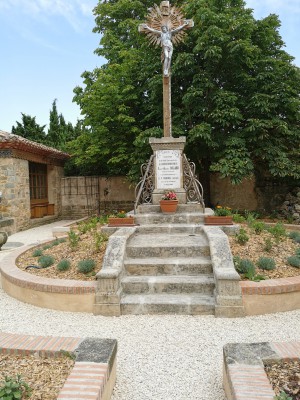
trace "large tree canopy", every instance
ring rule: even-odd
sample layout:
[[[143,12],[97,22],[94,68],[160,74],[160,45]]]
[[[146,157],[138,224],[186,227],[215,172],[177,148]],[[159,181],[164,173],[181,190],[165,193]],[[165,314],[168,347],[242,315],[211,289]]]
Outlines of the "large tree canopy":
[[[237,183],[257,170],[267,170],[272,176],[300,178],[300,109],[299,105],[300,79],[299,68],[293,65],[293,58],[283,50],[284,44],[279,33],[280,23],[276,15],[271,15],[261,20],[255,20],[251,9],[246,9],[244,0],[178,0],[171,3],[183,8],[187,18],[193,18],[196,26],[188,32],[187,41],[174,49],[172,64],[172,98],[173,136],[183,135],[187,137],[187,155],[200,166],[206,166]],[[154,0],[108,0],[100,2],[95,9],[96,23],[95,32],[101,35],[100,46],[95,52],[106,58],[107,63],[100,68],[83,74],[85,88],[75,87],[75,100],[81,108],[85,125],[90,129],[73,141],[69,147],[76,156],[76,164],[82,168],[89,168],[98,173],[134,173],[141,162],[145,161],[150,153],[148,136],[162,136],[162,70],[159,50],[150,46],[143,35],[139,35],[137,27],[144,19]]]

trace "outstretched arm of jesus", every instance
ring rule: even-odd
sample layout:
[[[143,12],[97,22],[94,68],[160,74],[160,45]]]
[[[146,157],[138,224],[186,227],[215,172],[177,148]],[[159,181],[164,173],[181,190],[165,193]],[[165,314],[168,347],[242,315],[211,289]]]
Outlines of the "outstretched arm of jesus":
[[[140,33],[142,29],[146,29],[151,32],[159,35],[161,34],[161,31],[154,29],[150,27],[146,24],[140,24],[139,27],[139,31]]]
[[[184,28],[189,25],[189,21],[186,20],[183,25],[180,26],[173,30],[171,30],[171,32],[172,34],[178,32]]]

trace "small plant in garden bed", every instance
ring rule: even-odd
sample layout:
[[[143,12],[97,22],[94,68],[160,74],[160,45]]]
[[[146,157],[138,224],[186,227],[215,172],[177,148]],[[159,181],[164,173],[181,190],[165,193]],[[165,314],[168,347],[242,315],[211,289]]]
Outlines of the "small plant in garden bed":
[[[47,255],[42,255],[38,260],[39,265],[43,268],[45,268],[49,267],[54,264],[55,260],[53,256]]]
[[[289,396],[288,396],[283,390],[280,394],[274,397],[274,400],[294,400]]]
[[[272,250],[273,244],[271,239],[270,238],[266,238],[265,240],[264,251],[269,252]]]
[[[274,270],[276,268],[276,264],[273,258],[265,257],[260,257],[257,262],[257,266],[261,269],[266,270]]]
[[[43,250],[41,249],[35,249],[33,252],[32,256],[35,257],[39,257],[43,255]]]
[[[232,214],[232,216],[233,222],[237,223],[241,223],[245,222],[245,217],[244,217],[241,215],[237,213],[236,213]]]
[[[78,266],[77,264],[78,271],[84,274],[87,274],[93,271],[95,267],[96,264],[94,260],[92,259],[87,259],[79,261]]]
[[[70,246],[72,249],[73,250],[75,250],[77,247],[80,239],[80,235],[76,234],[76,232],[75,231],[71,229],[68,233],[68,237]]]
[[[238,243],[243,245],[247,243],[249,239],[249,237],[246,232],[245,229],[241,228],[238,234],[236,234],[236,239]]]
[[[70,260],[66,259],[62,259],[57,265],[57,270],[62,271],[66,271],[70,268],[71,264]]]
[[[254,230],[255,234],[259,235],[260,234],[266,229],[266,226],[264,222],[258,221],[256,221],[252,223],[251,228]]]
[[[1,384],[0,389],[0,399],[7,400],[16,400],[30,397],[31,393],[31,390],[27,383],[22,380],[20,375],[19,375],[15,378],[9,377],[7,376],[3,379],[6,379],[0,383]]]
[[[105,234],[101,232],[95,232],[93,236],[94,238],[94,240],[96,252],[100,252],[99,251],[104,248],[103,247],[108,240],[108,236]]]
[[[240,273],[247,279],[251,280],[252,281],[256,281],[265,280],[266,278],[265,276],[257,274],[256,273],[255,265],[254,264],[251,260],[247,259],[242,259],[238,256],[234,256],[236,257],[233,257],[235,269]]]
[[[291,256],[287,258],[287,262],[293,267],[300,268],[300,257],[296,255],[292,256]]]
[[[283,225],[282,223],[277,223],[277,224],[273,226],[268,228],[268,230],[274,237],[277,243],[279,242],[281,238],[285,237],[287,234],[286,230]]]

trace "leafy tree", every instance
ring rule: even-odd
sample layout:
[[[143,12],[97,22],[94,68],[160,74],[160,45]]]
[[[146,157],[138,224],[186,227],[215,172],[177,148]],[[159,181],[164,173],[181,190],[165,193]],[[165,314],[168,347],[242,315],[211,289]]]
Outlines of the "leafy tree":
[[[44,143],[46,135],[45,134],[45,126],[40,126],[40,125],[36,123],[35,117],[32,117],[23,113],[21,113],[22,117],[22,122],[16,122],[17,125],[12,127],[12,133],[23,137],[29,140],[35,141],[39,143]]]
[[[283,50],[284,44],[279,33],[280,22],[275,14],[256,21],[251,9],[246,9],[244,0],[182,0],[172,2],[177,6],[182,6],[187,17],[194,19],[195,25],[189,32],[187,40],[174,51],[172,63],[172,96],[173,136],[183,135],[187,137],[187,155],[203,169],[220,172],[222,176],[229,176],[234,183],[238,183],[244,178],[258,171],[267,171],[271,176],[300,178],[300,159],[299,100],[300,78],[299,68],[293,65],[293,58]],[[109,0],[99,3],[95,9],[96,23],[95,32],[102,35],[97,54],[106,58],[107,63],[100,68],[83,74],[85,88],[74,88],[76,101],[85,116],[84,122],[88,129],[72,143],[78,165],[98,166],[103,171],[113,173],[134,173],[137,167],[151,152],[147,138],[162,131],[162,94],[160,50],[150,46],[143,35],[139,35],[137,27],[143,20],[154,0]]]

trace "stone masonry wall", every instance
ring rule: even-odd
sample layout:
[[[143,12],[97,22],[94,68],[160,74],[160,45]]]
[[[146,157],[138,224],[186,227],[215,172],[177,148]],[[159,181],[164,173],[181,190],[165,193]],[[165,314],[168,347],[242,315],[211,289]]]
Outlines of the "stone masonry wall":
[[[124,177],[68,177],[62,179],[61,183],[62,203],[62,216],[65,218],[78,218],[101,213],[108,213],[113,210],[122,210],[129,211],[133,209],[134,202],[135,198],[134,189]]]
[[[12,217],[15,221],[15,230],[18,231],[28,228],[30,217],[30,205],[29,182],[29,174],[28,161],[19,159],[9,158],[2,158],[0,165],[0,189],[2,193],[2,202],[0,206],[0,210],[2,217]]]
[[[64,175],[64,172],[63,167],[48,165],[47,173],[48,175],[48,198],[49,204],[54,204],[55,206],[55,215],[61,215],[62,211],[62,195],[61,191],[62,187],[61,185],[61,181]]]

